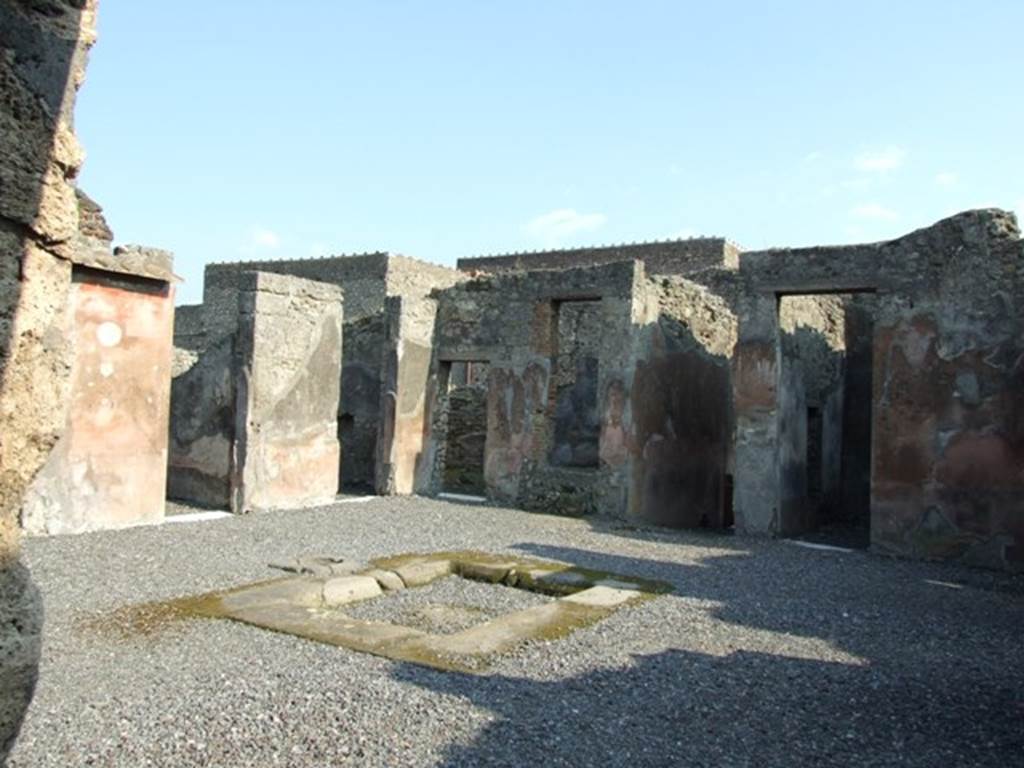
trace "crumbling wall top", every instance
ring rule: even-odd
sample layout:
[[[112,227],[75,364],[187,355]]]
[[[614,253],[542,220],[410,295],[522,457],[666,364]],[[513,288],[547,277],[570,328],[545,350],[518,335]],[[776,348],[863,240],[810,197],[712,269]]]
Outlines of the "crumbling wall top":
[[[343,291],[336,285],[291,275],[287,275],[262,271],[252,270],[241,273],[239,277],[238,286],[241,291],[263,292],[300,298],[307,298],[319,301],[343,302]]]
[[[178,282],[179,278],[173,272],[173,254],[166,250],[134,244],[128,244],[115,247],[112,251],[106,249],[86,248],[80,249],[76,254],[74,262],[81,265],[110,272],[147,278],[164,282]]]
[[[465,274],[453,268],[424,261],[399,254],[389,254],[387,269],[387,296],[425,296],[435,289],[446,288],[466,279]]]
[[[468,272],[499,272],[523,270],[558,269],[632,260],[643,261],[648,274],[687,274],[715,267],[735,270],[742,248],[721,236],[693,238],[564,249],[553,249],[459,259],[457,263],[459,269]]]
[[[81,235],[107,242],[113,241],[114,235],[104,216],[102,207],[79,187],[75,191],[77,197],[79,217],[79,231]]]
[[[739,270],[749,290],[765,292],[790,293],[822,293],[878,289],[916,295],[935,287],[943,272],[952,267],[965,251],[984,244],[1021,238],[1014,213],[998,209],[976,209],[962,212],[893,240],[853,245],[776,248],[742,253],[739,260]],[[976,277],[980,278],[985,271],[984,267]]]

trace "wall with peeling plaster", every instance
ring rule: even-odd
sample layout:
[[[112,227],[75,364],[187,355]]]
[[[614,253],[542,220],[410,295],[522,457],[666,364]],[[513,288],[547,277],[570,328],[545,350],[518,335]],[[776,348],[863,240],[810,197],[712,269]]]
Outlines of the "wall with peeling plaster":
[[[453,361],[487,361],[487,429],[484,475],[488,495],[496,500],[554,513],[577,514],[620,507],[625,497],[625,457],[620,448],[622,422],[630,417],[623,394],[629,390],[634,350],[632,337],[634,283],[643,280],[641,263],[623,262],[568,270],[502,274],[473,279],[438,294],[438,311],[434,337],[434,377],[440,376],[444,365]],[[601,418],[595,466],[560,466],[552,464],[559,400],[553,372],[559,367],[559,309],[584,300],[591,315],[590,331],[597,354],[596,409]],[[565,357],[572,370],[563,383],[571,388],[576,380],[577,349]],[[429,450],[436,455],[444,426],[433,422]],[[440,488],[442,468],[435,461],[433,488]],[[604,418],[611,411],[616,422]],[[561,401],[571,405],[571,395]]]
[[[653,321],[641,329],[642,347],[638,356],[632,392],[632,420],[634,425],[629,448],[632,459],[632,480],[626,514],[644,521],[674,527],[701,527],[720,528],[729,524],[726,476],[731,472],[733,420],[730,363],[736,337],[736,319],[727,301],[695,283],[681,278],[661,278],[649,281],[646,288],[653,311]]]
[[[865,290],[877,291],[873,321],[873,359],[871,509],[871,544],[874,549],[903,556],[959,560],[988,567],[1024,570],[1024,299],[1024,283],[1020,275],[1024,251],[1014,216],[999,210],[967,211],[892,241],[868,245],[744,253],[739,272],[748,289],[741,317],[735,372],[737,383],[737,523],[746,531],[771,533],[785,530],[779,515],[783,489],[777,446],[781,403],[777,314],[772,305],[779,293]]]
[[[78,266],[73,271],[66,332],[72,346],[69,416],[64,433],[27,493],[21,515],[24,531],[34,534],[73,533],[162,521],[164,513],[164,489],[167,466],[167,436],[173,314],[173,288],[166,282],[112,274]]]
[[[341,373],[343,298],[338,287],[271,273],[221,271],[207,283],[204,304],[185,313],[175,329],[175,375],[172,383],[167,496],[243,513],[252,509],[301,505],[331,501],[337,493],[340,455],[336,429]]]
[[[429,482],[433,460],[426,448],[427,425],[431,417],[429,401],[433,333],[437,303],[431,298],[394,296],[388,298],[385,313],[387,333],[383,378],[381,415],[377,442],[376,491],[382,494],[411,494]]]
[[[208,264],[204,276],[204,306],[215,307],[222,292],[231,294],[241,273],[254,270],[304,278],[341,287],[346,296],[341,393],[338,415],[338,429],[343,455],[339,480],[341,487],[371,491],[377,483],[378,438],[382,411],[381,391],[387,346],[386,301],[391,296],[404,296],[412,299],[424,297],[433,289],[447,287],[462,279],[463,275],[453,269],[382,251],[366,254],[307,259]]]
[[[332,502],[337,492],[340,448],[337,436],[337,417],[341,375],[343,308],[342,293],[339,287],[288,276],[253,271],[244,275],[239,294],[239,314],[236,356],[236,398],[231,497],[231,510],[237,513],[258,509],[292,508]]]
[[[235,432],[236,366],[236,345],[239,283],[235,279],[215,286],[207,282],[207,300],[201,305],[178,308],[175,320],[168,451],[167,497],[218,509],[229,508]]]

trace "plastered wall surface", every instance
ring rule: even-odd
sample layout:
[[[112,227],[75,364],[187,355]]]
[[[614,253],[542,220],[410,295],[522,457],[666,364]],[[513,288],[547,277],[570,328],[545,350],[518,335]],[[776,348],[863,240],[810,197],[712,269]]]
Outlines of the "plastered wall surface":
[[[168,496],[239,512],[262,508],[303,505],[333,499],[338,489],[340,454],[337,415],[341,375],[343,300],[340,288],[286,275],[224,269],[207,282],[204,305],[188,309],[175,326],[175,376],[172,383]]]
[[[1020,570],[1024,492],[1021,408],[1022,321],[1021,240],[1013,215],[996,209],[965,212],[896,240],[872,245],[744,253],[739,270],[748,287],[736,358],[737,394],[737,522],[745,531],[768,532],[779,531],[780,484],[776,438],[779,411],[776,292],[877,289],[873,349],[871,543],[879,551],[915,557],[951,558],[996,568]]]
[[[730,362],[736,338],[736,317],[725,300],[697,284],[681,278],[658,278],[645,285],[651,320],[641,333],[632,398],[634,429],[630,449],[633,459],[632,484],[627,510],[629,515],[649,522],[676,527],[721,527],[725,524],[726,476],[730,472],[733,424]]]
[[[239,295],[235,422],[231,494],[232,511],[239,512],[270,508],[292,508],[332,501],[336,495],[340,450],[337,435],[337,414],[341,375],[343,307],[341,290],[336,287],[283,275],[256,272],[245,274]]]
[[[121,276],[76,266],[69,304],[67,334],[72,346],[70,405],[66,430],[27,494],[22,514],[23,528],[30,533],[69,533],[158,522],[164,515],[164,490],[167,468],[167,438],[173,318],[173,289],[167,282]]]
[[[423,298],[434,288],[447,287],[465,278],[457,271],[392,253],[378,252],[368,254],[307,259],[211,264],[207,266],[204,277],[204,307],[208,315],[222,318],[212,324],[229,328],[234,322],[237,282],[241,273],[254,270],[300,277],[341,287],[346,296],[341,397],[339,404],[338,427],[342,456],[339,481],[342,487],[371,490],[377,482],[378,437],[380,432],[382,403],[381,399],[388,334],[385,304],[389,297]],[[187,345],[187,329],[183,327],[181,346]]]
[[[489,496],[529,508],[578,515],[604,507],[617,507],[625,495],[625,452],[622,445],[623,422],[629,419],[627,396],[632,372],[633,287],[643,266],[630,261],[592,267],[499,275],[478,278],[439,293],[434,353],[436,366],[447,361],[479,361],[488,362],[487,431],[484,476]],[[598,359],[595,385],[597,412],[601,415],[596,466],[558,466],[551,463],[559,401],[556,380],[559,356],[559,309],[584,302],[601,332],[581,348],[594,350]],[[570,393],[578,373],[574,360],[579,356],[565,338],[561,348],[569,350],[563,374]],[[570,336],[573,314],[569,309],[562,331]],[[618,421],[606,433],[606,412]],[[565,408],[572,405],[571,393],[562,401]],[[432,443],[442,438],[432,434]]]
[[[235,333],[207,340],[205,336],[190,338],[193,349],[175,346],[171,392],[167,494],[168,498],[188,501],[218,509],[227,508],[230,503],[232,453],[235,431]],[[182,345],[181,338],[176,331],[175,344]]]
[[[342,388],[367,407],[365,419],[341,408],[338,432],[362,433],[353,461],[372,443],[374,480],[381,492],[436,492],[443,486],[448,455],[461,462],[449,439],[454,425],[446,377],[452,366],[469,361],[488,364],[483,475],[488,496],[502,502],[571,515],[599,511],[668,525],[722,527],[734,520],[739,532],[794,536],[834,522],[870,526],[873,547],[919,557],[949,557],[1014,569],[1019,513],[1016,405],[1020,241],[1011,216],[999,211],[967,212],[895,241],[858,246],[746,252],[721,239],[514,255],[462,262],[471,273],[457,280],[444,271],[420,275],[418,263],[389,255],[362,262],[384,272],[383,309],[346,324],[346,339],[355,338],[358,373],[342,374]],[[219,311],[218,279],[208,282],[206,309],[227,328],[237,320]],[[182,361],[193,337],[182,325]],[[921,389],[921,396],[901,400],[904,388]]]
[[[382,394],[383,404],[377,441],[376,491],[385,494],[410,494],[429,484],[432,461],[426,446],[427,425],[430,418],[432,335],[436,312],[436,301],[422,297],[393,296],[388,299],[386,309],[387,335]]]

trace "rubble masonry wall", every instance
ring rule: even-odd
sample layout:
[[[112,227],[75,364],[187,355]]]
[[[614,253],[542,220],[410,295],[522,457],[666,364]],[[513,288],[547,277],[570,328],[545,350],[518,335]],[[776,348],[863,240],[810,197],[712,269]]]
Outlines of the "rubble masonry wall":
[[[0,763],[4,760],[16,736],[34,686],[38,664],[42,613],[40,602],[26,567],[19,561],[19,511],[25,491],[45,461],[65,425],[71,354],[70,345],[61,333],[71,281],[71,264],[78,228],[78,210],[74,182],[84,156],[73,132],[73,111],[76,92],[84,78],[87,51],[94,41],[96,1],[72,2],[65,0],[43,4],[8,2],[0,4],[0,405],[0,639]]]

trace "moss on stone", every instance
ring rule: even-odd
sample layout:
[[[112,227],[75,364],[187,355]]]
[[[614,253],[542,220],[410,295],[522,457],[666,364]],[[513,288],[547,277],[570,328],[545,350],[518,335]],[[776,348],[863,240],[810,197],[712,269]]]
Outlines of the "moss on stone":
[[[532,558],[468,550],[425,553],[409,553],[376,559],[371,566],[391,570],[417,564],[448,562],[455,573],[494,584],[503,584],[559,597],[574,594],[609,580],[636,588],[636,597],[618,606],[596,606],[560,600],[545,606],[506,614],[452,635],[436,635],[390,623],[362,621],[345,615],[341,610],[310,608],[287,599],[288,590],[265,590],[268,586],[285,583],[295,579],[266,580],[226,590],[126,606],[80,622],[86,628],[118,634],[125,638],[152,636],[181,622],[199,618],[225,618],[278,632],[388,658],[429,666],[440,670],[480,673],[496,658],[507,654],[524,643],[553,641],[602,620],[620,608],[652,599],[673,589],[667,583]],[[260,590],[277,597],[229,600],[233,596],[249,595]]]
[[[452,561],[454,572],[463,575],[462,563],[495,566],[512,565],[503,582],[508,586],[535,591],[558,597],[577,592],[595,585],[602,581],[613,580],[635,584],[638,591],[656,594],[664,594],[673,591],[672,585],[665,582],[524,556],[469,550],[451,550],[429,553],[406,553],[379,558],[370,562],[375,567],[392,570],[408,563],[444,560]],[[578,575],[581,579],[579,585],[558,584],[550,582],[545,584],[537,572],[547,574]],[[466,578],[473,578],[472,569],[467,569]]]

